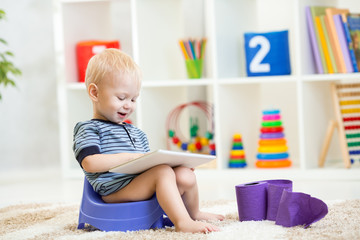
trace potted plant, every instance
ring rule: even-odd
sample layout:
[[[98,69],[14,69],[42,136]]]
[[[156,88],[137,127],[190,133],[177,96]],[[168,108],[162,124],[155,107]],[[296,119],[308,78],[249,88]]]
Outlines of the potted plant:
[[[14,65],[9,59],[9,58],[14,56],[12,52],[0,49],[0,88],[2,84],[5,87],[9,85],[14,86],[15,86],[15,81],[11,78],[17,75],[21,75],[21,71],[16,67]],[[5,19],[6,15],[5,11],[1,9],[0,10],[0,20],[1,20]],[[0,46],[2,45],[6,47],[7,43],[4,39],[0,38]],[[2,98],[1,92],[0,91],[0,101]]]

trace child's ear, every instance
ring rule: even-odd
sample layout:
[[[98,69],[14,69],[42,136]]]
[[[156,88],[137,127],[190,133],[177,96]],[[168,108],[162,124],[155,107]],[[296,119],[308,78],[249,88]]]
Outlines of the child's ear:
[[[89,96],[93,101],[97,101],[98,99],[98,88],[96,84],[92,83],[88,86],[88,92]]]

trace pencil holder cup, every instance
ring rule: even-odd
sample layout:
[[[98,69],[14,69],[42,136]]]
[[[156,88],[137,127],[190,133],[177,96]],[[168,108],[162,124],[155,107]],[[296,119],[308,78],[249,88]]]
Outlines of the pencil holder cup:
[[[188,78],[193,79],[200,78],[202,77],[203,61],[202,59],[197,59],[195,60],[191,59],[187,59],[189,60],[185,60],[186,67],[188,76]]]

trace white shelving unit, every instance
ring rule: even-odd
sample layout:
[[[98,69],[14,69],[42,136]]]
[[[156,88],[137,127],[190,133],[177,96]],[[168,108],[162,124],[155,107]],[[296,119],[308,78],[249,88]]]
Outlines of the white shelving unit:
[[[84,40],[120,40],[121,49],[131,55],[143,70],[143,87],[137,110],[132,119],[135,124],[146,132],[150,141],[150,147],[154,149],[166,147],[166,134],[165,124],[168,113],[179,104],[195,100],[204,100],[214,104],[215,136],[217,151],[217,166],[215,170],[200,170],[200,174],[206,175],[219,174],[225,176],[238,175],[256,177],[270,176],[279,177],[283,176],[345,178],[360,179],[360,169],[355,167],[344,171],[341,159],[340,149],[336,141],[332,141],[325,169],[317,169],[317,163],[328,122],[333,116],[330,93],[330,83],[339,80],[360,81],[360,73],[346,74],[320,75],[315,73],[310,44],[308,38],[304,7],[308,5],[324,5],[347,8],[354,12],[360,12],[360,6],[356,0],[224,0],[54,0],[55,41],[58,70],[58,95],[59,101],[62,162],[64,177],[83,176],[72,152],[72,134],[75,123],[92,117],[91,104],[87,96],[84,84],[77,82],[77,74],[75,52],[75,43]],[[253,77],[246,77],[243,33],[248,31],[257,32],[276,31],[289,29],[289,39],[292,74],[287,76]],[[262,110],[270,107],[280,109],[291,159],[294,165],[289,169],[271,170],[256,169],[254,165],[256,158]],[[178,44],[179,39],[188,37],[207,37],[208,43],[206,47],[204,77],[200,79],[187,79],[185,65]],[[228,159],[234,132],[240,132],[243,137],[248,167],[244,169],[228,169]],[[331,162],[337,163],[338,167],[329,167]]]

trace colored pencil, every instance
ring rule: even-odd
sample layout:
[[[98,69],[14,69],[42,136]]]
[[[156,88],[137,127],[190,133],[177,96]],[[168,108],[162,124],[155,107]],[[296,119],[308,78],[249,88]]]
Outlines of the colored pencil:
[[[195,39],[197,40],[187,39],[179,40],[178,42],[185,60],[192,59],[190,60],[202,59],[204,58],[205,48],[207,40],[206,38],[201,38],[203,39]]]

